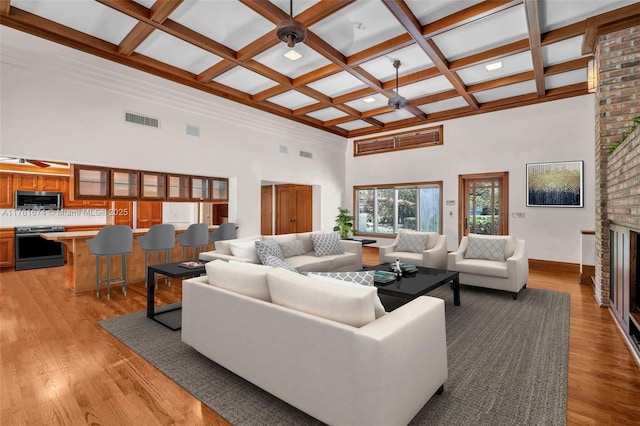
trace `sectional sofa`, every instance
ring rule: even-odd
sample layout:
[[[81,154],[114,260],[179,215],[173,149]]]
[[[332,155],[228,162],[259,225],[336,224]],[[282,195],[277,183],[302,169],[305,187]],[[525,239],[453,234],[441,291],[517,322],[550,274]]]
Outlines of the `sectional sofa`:
[[[441,393],[448,376],[444,306],[443,300],[424,295],[389,313],[375,313],[376,287],[341,283],[271,267],[216,260],[206,264],[207,275],[183,281],[182,324],[182,340],[210,359],[293,406],[327,424],[344,425],[407,425],[435,393]]]
[[[234,261],[252,263],[261,263],[256,253],[255,241],[264,241],[268,239],[272,239],[283,247],[299,241],[300,251],[293,251],[294,255],[290,256],[285,256],[283,260],[289,265],[301,272],[322,272],[357,271],[362,269],[362,244],[356,241],[344,240],[338,241],[344,252],[340,254],[319,255],[315,250],[311,232],[267,236],[257,235],[230,240],[216,241],[215,250],[200,253],[199,258],[206,261],[217,260]],[[313,234],[322,234],[317,231]]]

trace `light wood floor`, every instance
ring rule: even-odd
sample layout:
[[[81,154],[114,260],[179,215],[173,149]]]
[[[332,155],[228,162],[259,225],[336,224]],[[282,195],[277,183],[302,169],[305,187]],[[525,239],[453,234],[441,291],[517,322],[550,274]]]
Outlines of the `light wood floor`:
[[[0,425],[17,425],[123,425],[188,424],[227,425],[225,421],[97,325],[96,321],[146,309],[145,289],[143,283],[130,285],[127,298],[117,289],[113,289],[111,301],[96,298],[93,292],[74,295],[66,284],[66,268],[60,267],[18,272],[4,269],[0,275]],[[633,360],[608,310],[598,307],[589,286],[580,286],[577,275],[532,269],[528,286],[571,293],[568,404],[567,425],[640,425],[640,369]],[[170,288],[161,283],[157,298],[158,305],[180,300],[181,282],[174,281]],[[377,249],[365,248],[364,264],[377,263]]]

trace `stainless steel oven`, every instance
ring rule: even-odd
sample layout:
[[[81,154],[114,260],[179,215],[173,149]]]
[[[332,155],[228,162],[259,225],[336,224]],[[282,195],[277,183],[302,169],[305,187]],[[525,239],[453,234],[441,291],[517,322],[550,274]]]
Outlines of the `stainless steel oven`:
[[[64,226],[27,226],[14,228],[15,238],[15,271],[60,266],[64,265],[64,249],[62,243],[44,239],[40,235],[41,233],[58,232],[64,232]]]

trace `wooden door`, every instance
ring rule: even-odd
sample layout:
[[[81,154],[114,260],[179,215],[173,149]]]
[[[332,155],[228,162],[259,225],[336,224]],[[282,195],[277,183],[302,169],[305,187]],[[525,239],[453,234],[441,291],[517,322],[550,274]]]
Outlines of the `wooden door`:
[[[125,225],[129,226],[133,228],[133,201],[112,201],[112,208],[109,212],[109,214],[112,218],[112,223],[115,225]]]
[[[14,207],[14,202],[13,179],[13,175],[9,173],[0,173],[0,208],[8,208],[10,209]]]
[[[312,187],[300,185],[276,185],[276,234],[283,234],[301,232],[308,232],[312,230]]]
[[[265,185],[261,187],[261,235],[273,235],[273,185]]]
[[[162,202],[154,201],[137,201],[137,211],[136,228],[149,228],[154,225],[163,223],[163,215]]]
[[[459,175],[459,239],[469,233],[493,235],[508,235],[508,172],[491,173],[464,175]]]

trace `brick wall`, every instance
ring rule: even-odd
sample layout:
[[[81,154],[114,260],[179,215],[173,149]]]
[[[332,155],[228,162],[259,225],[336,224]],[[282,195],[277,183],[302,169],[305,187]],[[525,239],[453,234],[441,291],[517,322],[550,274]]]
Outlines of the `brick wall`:
[[[633,117],[640,115],[640,26],[635,26],[599,36],[594,57],[598,71],[598,85],[595,98],[596,125],[595,129],[596,151],[596,298],[603,307],[609,304],[609,226],[615,224],[640,229],[640,128],[633,133],[610,156],[609,151],[611,144],[620,141],[622,133],[630,128]]]

